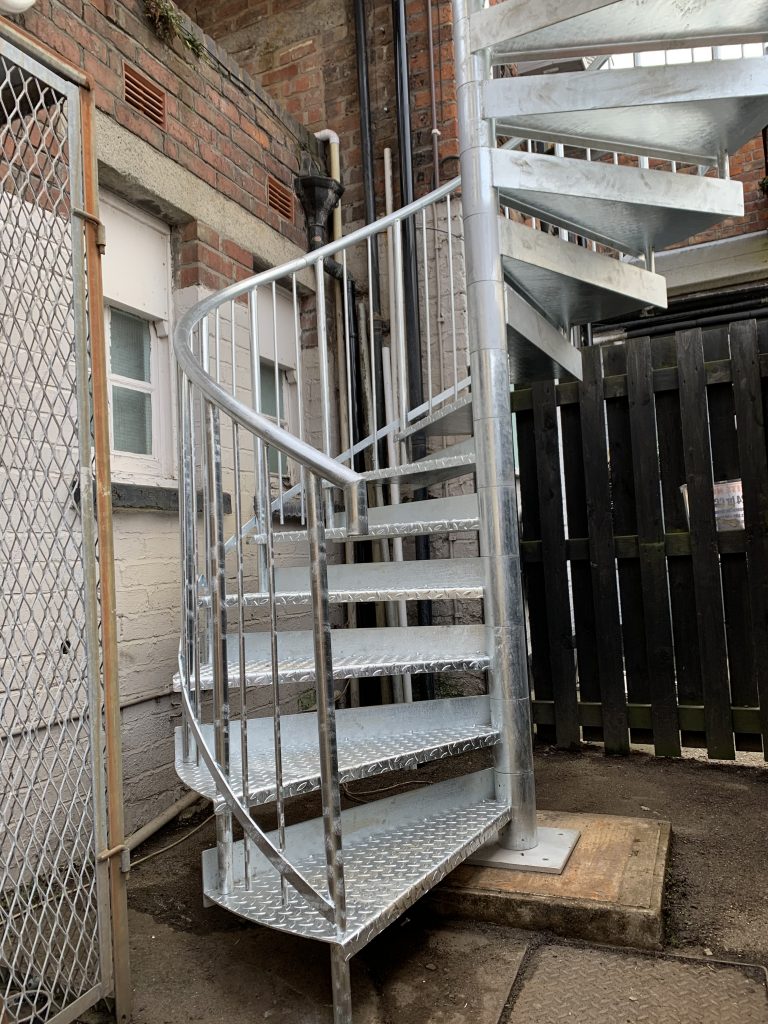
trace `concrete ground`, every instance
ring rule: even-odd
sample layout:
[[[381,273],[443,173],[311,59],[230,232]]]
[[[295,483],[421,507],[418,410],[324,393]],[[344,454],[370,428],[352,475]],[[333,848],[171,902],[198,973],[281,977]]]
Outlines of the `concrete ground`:
[[[672,822],[673,840],[666,895],[666,958],[564,943],[548,936],[469,921],[439,921],[430,913],[428,899],[421,902],[353,959],[354,1024],[528,1024],[574,1020],[726,1024],[731,1017],[743,1024],[768,1024],[768,1007],[763,970],[768,964],[768,872],[764,869],[768,842],[768,769],[685,760],[673,762],[636,754],[626,759],[606,758],[598,750],[576,755],[541,750],[537,755],[538,798],[541,808],[661,818]],[[203,909],[200,892],[200,853],[214,843],[211,821],[184,842],[135,866],[129,886],[135,994],[135,1024],[170,1024],[269,1021],[273,1024],[331,1024],[327,950],[319,944],[249,925],[217,908]],[[195,820],[168,826],[134,855],[135,863],[188,833]],[[369,792],[399,780],[434,780],[445,768],[433,765],[389,779],[355,784],[350,791]],[[314,810],[306,799],[290,806],[292,820]],[[758,965],[760,969],[719,966],[723,960]],[[677,960],[680,954],[699,958],[694,962]],[[601,978],[601,991],[586,979]],[[584,978],[584,993],[575,991],[579,979]],[[471,767],[481,767],[476,754]]]

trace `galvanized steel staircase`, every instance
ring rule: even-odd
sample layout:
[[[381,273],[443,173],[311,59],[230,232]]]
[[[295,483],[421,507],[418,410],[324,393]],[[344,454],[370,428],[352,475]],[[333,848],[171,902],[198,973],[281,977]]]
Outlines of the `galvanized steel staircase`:
[[[204,896],[251,921],[330,943],[336,1022],[351,1022],[348,958],[461,861],[498,836],[512,857],[537,843],[509,388],[539,375],[581,376],[572,328],[643,306],[666,304],[665,281],[653,271],[654,252],[743,211],[741,186],[726,179],[727,157],[768,121],[768,63],[762,58],[493,80],[490,66],[528,59],[760,41],[768,37],[768,3],[670,0],[573,0],[563,21],[563,4],[511,2],[481,9],[473,0],[454,0],[471,383],[459,380],[455,326],[453,333],[454,385],[409,410],[401,288],[403,223],[441,201],[451,231],[450,187],[347,239],[211,297],[184,316],[174,337],[179,373],[185,615],[178,678],[186,719],[177,736],[177,771],[187,785],[216,801],[218,846],[203,856]],[[347,467],[351,455],[332,451],[331,388],[324,260],[332,256],[342,269],[341,341],[368,321],[373,360],[374,317],[361,303],[358,322],[347,288],[351,246],[364,244],[370,271],[373,249],[386,239],[392,277],[391,362],[396,410],[374,411],[372,437],[357,446],[374,460],[366,473]],[[277,360],[276,283],[291,280],[300,375],[299,290],[314,282],[322,412],[317,430],[323,452],[262,415],[257,355],[264,350],[260,309],[272,296],[274,353]],[[486,671],[489,695],[336,710],[339,681],[462,671]],[[494,768],[341,812],[342,784],[482,748],[494,750]],[[483,602],[484,625],[412,626],[403,618],[403,602],[443,599]],[[478,557],[402,561],[402,538],[457,533],[478,534]],[[300,481],[292,490],[307,524],[273,525],[273,513],[286,518],[281,464],[276,498],[267,455],[271,447],[299,468]],[[331,629],[332,606],[385,602],[387,627]],[[326,565],[326,545],[337,554],[371,538],[386,542],[389,561]],[[320,790],[324,816],[286,828],[283,802],[291,796]],[[474,492],[400,503],[401,493],[474,474]],[[314,686],[316,711],[281,714],[281,686]],[[719,178],[652,168],[645,158],[719,167]],[[265,835],[248,815],[251,807],[275,803],[276,830]],[[278,628],[281,608],[311,611],[311,629]],[[495,145],[504,133],[554,147],[553,154]],[[270,695],[270,717],[247,709],[251,692]],[[225,490],[233,492],[234,530],[226,543]],[[305,563],[292,568],[275,564],[286,550]],[[386,488],[391,501],[367,507],[367,498]],[[424,452],[423,444],[448,437],[448,447]],[[389,443],[390,465],[379,465],[379,448]],[[233,818],[247,838],[233,842]],[[638,155],[636,167],[611,153]]]

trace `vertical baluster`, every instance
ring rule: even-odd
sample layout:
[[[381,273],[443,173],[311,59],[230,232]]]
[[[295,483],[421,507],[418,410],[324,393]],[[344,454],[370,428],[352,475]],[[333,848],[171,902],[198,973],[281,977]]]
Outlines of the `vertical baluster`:
[[[320,379],[322,434],[324,453],[330,456],[331,448],[331,431],[330,402],[331,398],[328,353],[327,314],[324,267],[322,259],[315,262],[316,294],[316,316],[317,324]],[[328,521],[331,521],[333,513],[332,496],[329,488],[326,494],[327,511]]]
[[[208,489],[210,498],[209,515],[210,556],[209,571],[211,590],[213,648],[212,653],[215,757],[224,774],[229,777],[230,772],[229,705],[229,691],[227,649],[226,571],[225,559],[220,412],[210,403],[206,401],[206,438]],[[216,810],[218,877],[218,889],[223,894],[231,893],[233,886],[232,855],[232,814],[222,799],[218,800]]]
[[[221,383],[221,336],[220,309],[218,306],[215,311],[215,378],[217,383]]]
[[[240,703],[240,741],[242,790],[244,806],[249,807],[249,778],[247,692],[244,608],[244,566],[242,529],[243,525],[241,488],[240,433],[239,425],[233,419],[232,426],[235,531],[234,535],[237,578],[237,600],[238,604],[237,627],[239,691]],[[230,304],[232,383],[232,396],[237,398],[237,356],[236,309],[234,299]],[[250,850],[248,841],[244,838],[243,847],[245,888],[251,890]]]
[[[282,392],[279,367],[277,329],[277,302],[276,283],[272,282],[272,326],[273,342],[274,376],[276,399],[276,418],[278,426],[282,426]],[[284,524],[283,472],[283,453],[278,448],[278,495],[280,519],[280,524]]]
[[[251,403],[256,413],[261,413],[262,402],[261,397],[261,372],[258,315],[258,286],[248,293],[248,328],[249,334]],[[265,455],[263,441],[254,435],[253,442],[255,512],[259,536],[263,538],[266,530],[265,519],[269,512],[270,493],[268,489],[265,494],[261,485]],[[257,547],[257,566],[259,585],[263,591],[266,577],[266,559],[264,542],[260,540]]]
[[[179,475],[179,502],[181,537],[181,551],[183,570],[181,576],[182,638],[181,643],[181,685],[186,686],[195,717],[199,717],[199,709],[194,706],[194,697],[192,638],[194,631],[194,623],[190,616],[192,582],[194,571],[190,572],[190,560],[192,545],[188,518],[193,499],[189,491],[189,462],[190,452],[189,425],[186,413],[186,378],[180,366],[177,366],[178,467]],[[182,716],[182,756],[185,761],[190,760],[190,724],[185,706]],[[188,342],[192,348],[192,336]]]
[[[427,250],[426,208],[421,210],[423,274],[423,289],[425,312],[427,369],[427,393],[428,409],[431,413],[433,402],[432,347],[429,281]]]
[[[270,624],[270,655],[273,713],[273,737],[275,772],[275,794],[278,841],[281,852],[285,852],[285,823],[283,769],[282,758],[279,665],[275,570],[275,556],[272,517],[271,513],[267,517],[266,528],[267,587],[269,596]],[[269,493],[269,473],[267,456],[264,463],[264,477],[262,483]],[[281,891],[283,906],[287,906],[287,892],[285,878],[281,875]],[[264,455],[268,455],[267,447]]]
[[[342,253],[343,320],[344,351],[346,375],[346,389],[348,440],[350,452],[354,450],[355,431],[354,427],[355,419],[352,397],[353,391],[353,371],[351,345],[351,318],[354,314],[349,305],[349,287],[346,249]],[[350,466],[354,467],[354,456],[350,454]]]
[[[401,429],[405,429],[408,424],[408,395],[405,326],[405,307],[402,244],[402,222],[397,220],[393,228],[394,307],[396,320],[395,329],[395,339],[397,347],[398,387],[399,411]]]
[[[454,386],[454,397],[458,397],[458,364],[455,295],[452,226],[451,203],[450,194],[446,198],[446,209],[447,225],[450,303],[452,350]]]
[[[292,277],[292,293],[294,328],[294,338],[298,403],[298,421],[299,435],[302,440],[306,440],[305,433],[304,410],[304,399],[300,334],[300,320],[296,273]],[[300,465],[300,489],[301,523],[303,526],[306,522],[305,511],[305,467]]]
[[[373,466],[374,470],[378,470],[379,466],[378,444],[377,437],[378,426],[376,372],[376,354],[375,349],[373,304],[369,298],[368,304],[369,322],[368,328],[369,332],[370,366],[372,401],[372,410]],[[368,237],[367,242],[367,270],[369,286],[369,291],[373,278],[373,266],[372,251],[373,237]]]
[[[190,428],[189,491],[191,498],[191,506],[188,513],[192,545],[192,552],[190,562],[192,590],[191,599],[194,617],[192,622],[193,634],[193,658],[195,678],[195,710],[198,722],[202,722],[202,692],[201,675],[202,665],[199,630],[200,610],[199,562],[200,558],[197,527],[197,516],[198,496],[197,489],[195,404],[193,387],[189,382],[185,400],[187,405]],[[195,756],[196,764],[200,764],[200,752],[196,745]],[[201,421],[200,428],[202,434],[203,426]]]
[[[318,732],[320,757],[320,769],[327,880],[330,897],[334,905],[337,932],[341,934],[346,927],[346,909],[345,886],[342,853],[342,835],[332,655],[325,536],[322,514],[322,485],[311,472],[308,476],[308,536],[310,552],[310,583],[312,599]]]
[[[209,569],[211,562],[211,536],[208,528],[210,503],[211,496],[209,489],[208,464],[208,445],[204,443],[201,448],[202,452],[203,513],[205,525],[204,536],[205,576],[209,599],[211,595],[211,583]],[[201,361],[206,372],[210,374],[210,332],[209,315],[205,315],[202,324],[201,351]],[[212,664],[213,654],[212,611],[209,601],[206,611],[205,636],[207,651],[208,665]],[[199,406],[200,428],[202,435],[206,433],[206,409],[204,397],[201,392]]]

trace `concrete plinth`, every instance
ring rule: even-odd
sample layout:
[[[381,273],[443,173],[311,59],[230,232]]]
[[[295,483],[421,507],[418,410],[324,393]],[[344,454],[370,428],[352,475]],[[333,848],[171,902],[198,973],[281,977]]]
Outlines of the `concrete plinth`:
[[[563,873],[556,875],[486,867],[464,864],[430,895],[431,906],[439,913],[507,924],[516,927],[550,931],[559,935],[602,943],[658,950],[663,942],[662,899],[672,829],[668,822],[614,816],[557,812],[538,812],[539,827],[577,829],[582,834]]]

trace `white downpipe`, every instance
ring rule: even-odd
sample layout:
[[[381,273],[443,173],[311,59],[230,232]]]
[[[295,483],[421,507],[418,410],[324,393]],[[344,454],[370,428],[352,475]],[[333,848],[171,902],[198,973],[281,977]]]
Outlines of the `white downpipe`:
[[[396,359],[392,359],[392,327],[390,327],[390,348],[382,347],[382,364],[386,423],[393,422],[395,417]],[[387,235],[387,267],[389,286],[390,326],[397,322],[394,310],[394,287],[393,232],[388,228]],[[385,192],[385,212],[390,215],[393,211],[392,166],[392,151],[387,147],[384,151]],[[411,675],[407,673],[402,675],[402,701],[409,703],[413,701]],[[387,438],[388,459],[391,466],[399,465],[398,451],[392,433]],[[404,561],[402,538],[392,539],[392,549],[393,561],[400,562]],[[405,600],[397,602],[399,626],[407,627],[407,609]],[[400,504],[400,484],[393,480],[390,484],[390,501],[392,505]],[[397,343],[402,344],[404,339],[398,339]]]
[[[23,13],[31,8],[37,0],[0,0],[0,12],[12,15]]]

